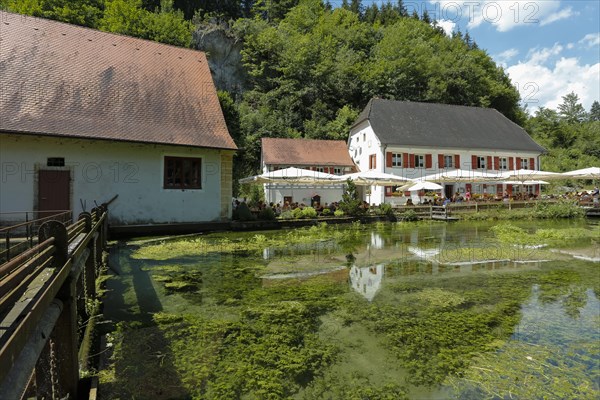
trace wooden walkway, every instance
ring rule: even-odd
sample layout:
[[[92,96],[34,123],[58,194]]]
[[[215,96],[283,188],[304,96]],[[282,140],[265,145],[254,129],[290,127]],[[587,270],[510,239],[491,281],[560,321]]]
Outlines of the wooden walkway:
[[[40,227],[32,247],[0,265],[0,399],[41,398],[61,398],[78,399],[86,396],[78,396],[79,376],[80,370],[87,370],[89,343],[93,328],[94,314],[97,310],[96,279],[102,265],[107,236],[107,217],[106,204],[94,209],[89,213],[82,213],[77,221],[69,225],[55,220],[46,221]]]

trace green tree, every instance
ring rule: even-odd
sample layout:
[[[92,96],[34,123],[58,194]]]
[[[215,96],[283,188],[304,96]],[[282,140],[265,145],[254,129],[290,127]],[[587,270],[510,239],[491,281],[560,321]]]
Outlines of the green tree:
[[[162,0],[160,9],[153,12],[143,9],[141,0],[107,0],[103,17],[99,22],[99,28],[102,30],[156,41],[177,46],[188,47],[191,43],[192,24],[184,19],[183,12],[173,9],[173,0]]]
[[[600,104],[597,100],[592,103],[589,114],[588,115],[588,119],[591,121],[600,121]]]
[[[362,215],[366,211],[363,206],[363,201],[361,200],[357,191],[355,183],[350,179],[346,181],[344,193],[342,195],[342,199],[339,203],[339,208],[343,211],[345,215],[356,216]]]
[[[563,102],[558,106],[559,114],[566,122],[571,123],[575,123],[583,121],[585,119],[586,115],[585,109],[579,101],[578,95],[572,92],[562,97]]]
[[[96,27],[98,22],[102,15],[103,0],[5,0],[0,3],[5,8],[10,11],[22,14],[46,18],[83,26],[92,27]]]

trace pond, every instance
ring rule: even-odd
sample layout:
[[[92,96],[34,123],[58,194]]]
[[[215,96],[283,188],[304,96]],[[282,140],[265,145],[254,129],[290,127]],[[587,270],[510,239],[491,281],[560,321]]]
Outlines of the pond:
[[[591,399],[600,397],[600,226],[584,220],[550,222],[546,221],[455,223],[379,223],[370,225],[322,226],[269,232],[230,233],[117,243],[112,247],[109,262],[113,276],[108,282],[103,317],[116,324],[108,339],[113,353],[109,367],[100,372],[101,398],[174,399],[449,399]]]

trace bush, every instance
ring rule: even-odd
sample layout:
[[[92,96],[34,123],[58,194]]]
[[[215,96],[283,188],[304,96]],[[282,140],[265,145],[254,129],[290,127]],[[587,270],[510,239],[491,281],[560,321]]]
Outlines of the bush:
[[[317,217],[317,213],[315,209],[312,207],[305,207],[302,211],[302,218],[306,218],[308,219]]]
[[[402,218],[402,220],[407,221],[416,221],[418,220],[418,216],[416,212],[413,210],[407,210],[401,214]]]
[[[298,207],[292,210],[292,215],[294,219],[299,219],[303,217],[302,209]]]
[[[331,209],[327,208],[326,208],[322,210],[322,215],[325,216],[330,216],[332,213]]]
[[[271,221],[272,220],[276,220],[276,216],[274,210],[270,207],[265,207],[264,209],[260,211],[259,216],[258,218],[261,220],[267,220]]]
[[[286,220],[295,218],[294,217],[293,212],[288,210],[281,213],[280,218]]]
[[[583,217],[585,213],[582,208],[572,202],[568,201],[562,201],[557,203],[548,203],[542,202],[536,203],[535,210],[536,217],[541,218],[555,219],[558,218],[576,218]]]
[[[232,219],[236,220],[245,221],[251,221],[256,219],[256,218],[251,212],[247,204],[243,202],[238,205],[232,216]]]
[[[394,215],[394,212],[391,204],[385,203],[381,203],[379,206],[378,210],[377,210],[379,215],[384,215],[389,217]]]
[[[337,210],[334,212],[334,216],[337,217],[341,217],[345,215],[344,213],[345,212],[341,210]]]

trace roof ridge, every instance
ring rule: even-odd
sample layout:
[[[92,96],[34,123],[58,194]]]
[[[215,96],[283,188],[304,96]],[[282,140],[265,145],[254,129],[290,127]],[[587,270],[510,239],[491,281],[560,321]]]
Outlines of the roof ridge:
[[[297,141],[295,140],[304,141],[313,141],[317,142],[317,141],[321,142],[325,141],[334,142],[341,142],[346,143],[346,141],[345,140],[337,139],[323,139],[303,138],[287,138],[267,137],[262,137],[261,140],[292,140]]]
[[[469,105],[456,104],[446,103],[428,102],[422,101],[400,100],[373,98],[376,100],[380,100],[388,102],[405,103],[417,104],[422,105],[447,106],[452,107],[459,107],[476,109],[485,110],[494,110],[499,112],[498,110],[492,107],[488,107]]]

